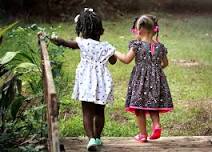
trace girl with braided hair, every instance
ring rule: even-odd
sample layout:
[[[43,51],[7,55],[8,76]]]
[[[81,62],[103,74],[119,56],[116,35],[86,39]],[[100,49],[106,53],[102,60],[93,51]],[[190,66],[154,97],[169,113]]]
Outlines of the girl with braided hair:
[[[130,81],[129,80],[126,102],[125,106],[127,111],[135,113],[136,118],[139,129],[139,134],[135,136],[135,139],[140,142],[147,142],[146,118],[146,114],[149,113],[153,123],[152,128],[152,132],[149,138],[151,140],[160,138],[161,134],[161,129],[159,113],[171,111],[173,108],[172,98],[166,78],[166,77],[162,69],[168,65],[167,50],[163,44],[159,42],[158,38],[159,28],[158,22],[156,17],[152,15],[143,15],[135,19],[133,26],[131,30],[135,35],[136,39],[129,43],[129,51],[126,55],[116,51],[115,55],[122,63],[129,64],[135,57],[135,65],[132,71]],[[156,35],[156,40],[153,39]]]
[[[76,77],[72,97],[77,100],[82,101],[83,122],[86,135],[88,136],[89,140],[87,147],[88,150],[96,151],[97,146],[102,145],[101,136],[102,131],[104,127],[105,117],[104,110],[107,103],[113,101],[113,87],[112,78],[107,66],[109,60],[109,64],[115,64],[117,59],[114,55],[115,51],[115,48],[107,42],[101,42],[100,37],[104,31],[101,18],[90,8],[86,8],[78,14],[75,19],[76,27],[76,31],[77,37],[75,41],[67,41],[60,38],[52,38],[51,41],[57,45],[62,45],[74,49],[80,49],[80,53],[81,59],[79,64],[76,70]]]

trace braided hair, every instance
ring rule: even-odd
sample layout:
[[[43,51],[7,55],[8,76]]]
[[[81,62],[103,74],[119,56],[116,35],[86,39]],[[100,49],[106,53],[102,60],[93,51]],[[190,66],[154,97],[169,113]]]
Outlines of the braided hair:
[[[85,10],[81,11],[77,18],[76,25],[76,33],[78,36],[82,36],[84,38],[90,38],[99,41],[101,35],[103,34],[104,30],[102,25],[102,21],[100,17],[92,10],[94,9],[83,9]]]

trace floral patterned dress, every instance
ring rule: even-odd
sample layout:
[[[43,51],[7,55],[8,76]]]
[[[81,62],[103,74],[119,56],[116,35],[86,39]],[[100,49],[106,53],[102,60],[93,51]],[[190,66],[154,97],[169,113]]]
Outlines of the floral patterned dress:
[[[135,65],[132,71],[129,83],[128,88],[126,103],[126,110],[130,112],[134,112],[138,109],[146,110],[147,111],[152,110],[156,110],[160,112],[167,112],[173,110],[173,105],[169,87],[165,76],[161,66],[161,61],[163,57],[167,54],[167,50],[162,43],[155,43],[153,47],[154,47],[154,53],[151,53],[150,44],[146,42],[134,40],[129,43],[129,48],[134,48],[135,52]]]
[[[77,36],[76,41],[80,49],[80,55],[81,59],[76,71],[75,83],[73,91],[72,98],[78,100],[86,102],[91,102],[97,104],[105,105],[106,103],[114,101],[113,100],[113,84],[111,75],[107,67],[108,61],[108,60],[115,52],[115,48],[112,46],[107,42],[102,42],[96,41],[92,39],[85,39],[78,37]]]

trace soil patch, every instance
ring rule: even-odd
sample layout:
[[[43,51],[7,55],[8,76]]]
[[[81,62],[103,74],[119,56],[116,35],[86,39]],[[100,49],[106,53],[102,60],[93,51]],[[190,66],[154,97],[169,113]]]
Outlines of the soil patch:
[[[174,64],[179,65],[185,67],[191,67],[198,66],[201,64],[195,60],[191,59],[192,60],[182,60],[184,59],[177,60],[173,60],[175,59],[171,60]]]

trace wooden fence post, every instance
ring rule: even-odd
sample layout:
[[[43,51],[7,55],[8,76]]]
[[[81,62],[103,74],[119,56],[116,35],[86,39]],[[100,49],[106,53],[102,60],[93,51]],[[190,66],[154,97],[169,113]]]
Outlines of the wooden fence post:
[[[48,51],[47,50],[47,46],[43,36],[39,34],[38,38],[40,49],[41,58],[42,64],[41,62],[42,69],[43,83],[44,93],[44,97],[47,107],[47,115],[46,113],[48,124],[48,151],[51,152],[60,152],[59,134],[58,127],[58,104],[54,82],[52,74],[51,67],[49,59]]]

